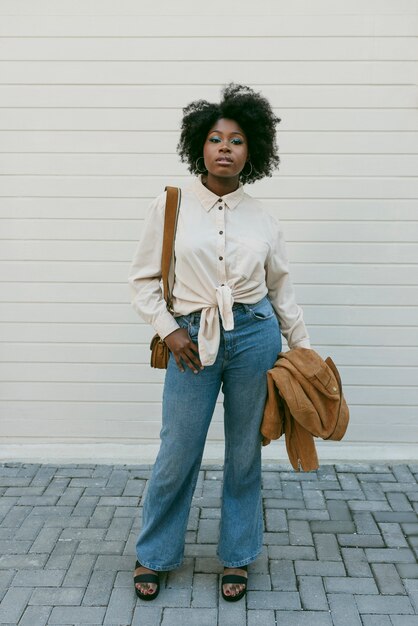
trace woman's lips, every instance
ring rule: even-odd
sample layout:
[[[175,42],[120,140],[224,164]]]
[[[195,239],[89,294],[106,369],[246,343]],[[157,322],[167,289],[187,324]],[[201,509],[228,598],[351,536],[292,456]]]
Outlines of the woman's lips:
[[[217,159],[216,162],[217,163],[221,165],[231,165],[232,163],[232,161],[231,160],[223,159]]]

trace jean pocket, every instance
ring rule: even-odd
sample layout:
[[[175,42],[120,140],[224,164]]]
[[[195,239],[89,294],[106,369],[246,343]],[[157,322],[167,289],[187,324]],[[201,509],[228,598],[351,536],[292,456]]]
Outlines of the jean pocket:
[[[189,328],[190,322],[190,316],[188,315],[183,315],[175,317],[175,319],[180,328],[187,329]]]
[[[275,315],[271,302],[266,298],[261,301],[252,305],[247,305],[250,314],[253,319],[260,320],[267,320],[273,318]]]
[[[195,323],[191,322],[188,327],[188,332],[190,337],[194,343],[197,343],[197,341],[199,330],[199,322],[196,323],[196,320]]]
[[[175,318],[180,327],[187,330],[190,338],[196,343],[199,330],[199,321],[194,320],[193,314],[179,316]]]

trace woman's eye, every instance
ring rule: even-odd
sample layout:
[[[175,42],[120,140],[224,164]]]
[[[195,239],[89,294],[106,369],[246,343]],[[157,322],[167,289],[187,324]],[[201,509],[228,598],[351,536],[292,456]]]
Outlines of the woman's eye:
[[[232,140],[231,138],[231,143],[238,145],[243,143],[243,141],[239,138],[233,138]],[[211,142],[218,142],[222,140],[218,137],[214,136],[208,139]]]

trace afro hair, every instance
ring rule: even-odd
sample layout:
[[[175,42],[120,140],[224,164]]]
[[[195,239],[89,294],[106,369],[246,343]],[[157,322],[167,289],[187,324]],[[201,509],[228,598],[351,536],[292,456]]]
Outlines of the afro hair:
[[[210,103],[205,100],[194,101],[183,108],[183,115],[180,139],[176,149],[182,162],[187,162],[189,171],[197,175],[201,173],[196,166],[197,159],[203,156],[203,146],[210,130],[217,120],[221,118],[231,119],[238,123],[246,135],[251,159],[252,169],[249,176],[245,176],[244,169],[240,174],[240,180],[249,184],[266,176],[271,176],[274,169],[278,167],[280,160],[277,152],[276,133],[275,125],[282,120],[275,116],[268,100],[259,93],[244,85],[230,83],[222,89],[222,99],[220,103]]]

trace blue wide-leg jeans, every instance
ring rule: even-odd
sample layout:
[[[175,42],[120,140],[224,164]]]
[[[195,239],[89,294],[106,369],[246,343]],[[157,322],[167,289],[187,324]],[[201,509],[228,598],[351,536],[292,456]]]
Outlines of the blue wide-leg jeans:
[[[226,332],[221,325],[221,337],[219,350],[215,363],[194,374],[188,366],[182,374],[171,354],[166,374],[163,395],[162,428],[160,434],[161,444],[150,478],[143,506],[142,525],[136,546],[137,558],[142,565],[156,571],[167,571],[177,568],[183,561],[186,532],[192,499],[200,469],[206,437],[221,386],[224,396],[224,420],[225,450],[220,528],[217,555],[224,567],[233,568],[248,564],[257,558],[262,549],[263,527],[261,488],[261,459],[262,437],[260,431],[267,391],[266,371],[273,367],[282,346],[280,326],[268,296],[255,304],[233,304],[234,329]],[[176,318],[180,326],[187,329],[192,340],[197,343],[200,315],[200,311]]]

